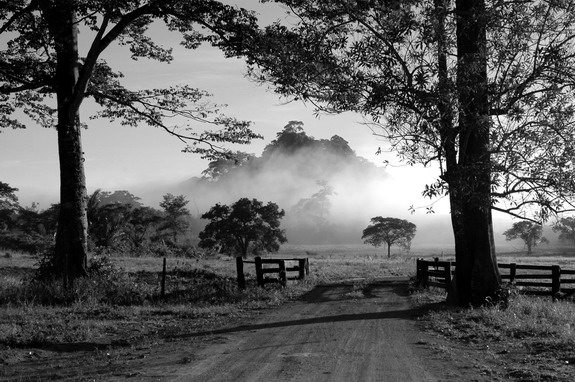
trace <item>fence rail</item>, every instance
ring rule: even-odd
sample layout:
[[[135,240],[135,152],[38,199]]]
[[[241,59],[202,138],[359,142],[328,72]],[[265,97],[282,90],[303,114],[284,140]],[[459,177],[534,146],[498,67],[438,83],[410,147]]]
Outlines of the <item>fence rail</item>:
[[[309,273],[309,258],[277,259],[264,259],[260,257],[255,257],[253,261],[247,261],[240,257],[236,257],[236,263],[238,284],[241,288],[245,288],[246,284],[244,270],[244,263],[255,264],[256,277],[258,286],[262,287],[266,284],[271,283],[279,283],[284,286],[287,285],[287,280],[303,280]],[[265,277],[269,274],[277,274],[277,277]],[[297,276],[292,274],[297,271]]]
[[[555,298],[563,298],[575,294],[575,270],[563,269],[557,265],[529,265],[512,263],[506,264],[498,264],[502,279],[519,287],[522,293],[537,295],[549,295]],[[418,284],[424,287],[433,286],[449,290],[455,272],[456,262],[444,261],[431,261],[418,259],[416,266]]]

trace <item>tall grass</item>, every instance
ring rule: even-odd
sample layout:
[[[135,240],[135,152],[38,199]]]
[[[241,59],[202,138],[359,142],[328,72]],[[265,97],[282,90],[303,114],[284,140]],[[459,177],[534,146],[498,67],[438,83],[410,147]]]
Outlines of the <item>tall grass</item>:
[[[444,305],[439,309],[431,311],[421,319],[432,330],[451,340],[471,344],[482,350],[484,355],[504,366],[496,369],[512,380],[528,381],[572,381],[574,373],[572,365],[575,361],[573,350],[575,346],[575,303],[567,301],[553,301],[549,298],[518,295],[513,295],[507,304],[498,304],[472,309],[450,308]],[[420,304],[443,301],[445,295],[426,291],[415,293],[415,300]]]
[[[308,248],[277,256],[286,257],[309,257],[311,272],[304,282],[289,282],[287,288],[271,285],[261,288],[256,286],[255,267],[251,263],[245,266],[247,289],[238,289],[236,280],[235,258],[223,256],[209,259],[168,259],[165,296],[160,298],[162,259],[157,258],[93,257],[90,261],[90,277],[77,280],[73,288],[64,290],[59,280],[34,280],[30,264],[32,259],[23,254],[18,254],[9,259],[2,259],[4,267],[0,267],[0,353],[3,347],[43,347],[76,342],[97,343],[101,341],[126,341],[133,343],[162,338],[167,333],[191,331],[224,323],[243,316],[254,310],[278,305],[303,294],[319,283],[328,283],[343,279],[383,277],[398,274],[406,274],[414,268],[411,258],[399,256],[389,260],[383,256],[374,256],[371,252],[347,254],[327,248],[314,252]]]

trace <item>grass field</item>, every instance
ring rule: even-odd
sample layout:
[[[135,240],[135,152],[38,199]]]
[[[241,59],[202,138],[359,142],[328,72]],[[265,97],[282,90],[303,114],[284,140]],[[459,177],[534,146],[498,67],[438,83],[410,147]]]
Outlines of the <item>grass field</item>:
[[[428,258],[454,259],[449,247],[416,247],[409,253],[394,252],[390,260],[383,254],[383,250],[364,245],[308,246],[286,245],[272,257],[293,258],[307,257],[310,261],[310,276],[305,282],[290,282],[285,289],[273,286],[262,289],[255,286],[255,270],[246,263],[248,288],[242,291],[236,287],[235,258],[224,256],[208,259],[167,258],[166,298],[159,299],[162,258],[110,258],[112,265],[104,262],[99,265],[103,272],[100,278],[80,282],[73,291],[64,292],[57,284],[42,287],[30,282],[37,259],[25,254],[0,252],[0,365],[0,380],[17,375],[20,365],[30,368],[29,355],[41,352],[48,358],[65,350],[70,358],[62,363],[62,371],[54,379],[73,380],[79,375],[65,363],[86,363],[95,367],[105,365],[108,359],[101,355],[102,349],[113,349],[119,357],[137,348],[143,348],[193,332],[210,330],[242,320],[258,312],[298,297],[318,284],[346,280],[375,279],[392,275],[412,276],[415,272],[415,259]],[[571,302],[551,303],[549,298],[514,297],[508,306],[496,305],[478,309],[452,309],[440,304],[445,298],[444,291],[420,291],[414,294],[414,302],[425,307],[436,306],[422,320],[428,329],[451,341],[467,343],[487,352],[489,359],[482,365],[489,373],[504,369],[505,379],[525,381],[573,381],[575,358],[570,352],[575,345],[575,307]],[[528,257],[513,248],[499,255],[499,261],[529,264],[559,265],[567,269],[575,269],[575,254],[568,248],[547,249]],[[87,350],[84,354],[74,349]]]

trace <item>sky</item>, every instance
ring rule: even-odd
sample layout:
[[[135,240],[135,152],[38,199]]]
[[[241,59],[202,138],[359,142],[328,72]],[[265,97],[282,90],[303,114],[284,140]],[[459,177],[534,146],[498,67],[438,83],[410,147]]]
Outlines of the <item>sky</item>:
[[[361,116],[350,114],[332,116],[324,115],[317,117],[312,106],[297,102],[289,103],[265,87],[259,86],[245,78],[246,68],[242,59],[225,59],[219,50],[206,46],[193,51],[178,46],[178,36],[161,29],[153,29],[154,37],[165,45],[174,47],[174,62],[167,64],[146,60],[132,61],[126,49],[112,47],[101,56],[113,67],[126,75],[122,81],[128,88],[137,89],[185,84],[213,93],[212,101],[229,106],[223,110],[228,115],[253,122],[253,129],[265,137],[239,149],[259,155],[267,143],[291,120],[303,121],[307,134],[319,138],[328,138],[336,134],[345,138],[357,154],[377,164],[382,164],[384,158],[400,163],[392,157],[376,156],[377,148],[386,144],[381,138],[376,137],[368,127],[361,124]],[[193,176],[199,176],[209,163],[196,155],[182,152],[183,143],[161,130],[145,126],[134,128],[103,120],[88,120],[96,108],[87,100],[81,108],[81,120],[89,125],[83,132],[83,144],[88,191],[98,188],[109,189],[127,189],[131,187],[162,182],[181,182]],[[23,205],[35,201],[44,206],[48,203],[57,201],[59,184],[56,130],[38,127],[31,122],[25,130],[3,130],[0,134],[0,180],[19,189],[18,195]],[[426,171],[419,168],[389,168],[390,175],[403,179],[409,184],[422,189],[425,180],[433,180],[436,170]],[[241,6],[257,9],[263,23],[284,17],[281,9],[244,0]],[[83,32],[79,40],[86,42],[90,36]]]
[[[219,51],[206,45],[192,52],[179,46],[177,36],[161,29],[153,29],[153,38],[174,49],[174,61],[168,65],[146,60],[132,61],[126,49],[112,47],[101,56],[114,68],[126,75],[122,82],[127,88],[138,89],[184,84],[211,92],[215,103],[229,105],[224,111],[228,115],[253,122],[252,128],[265,137],[239,149],[260,156],[263,149],[288,122],[294,120],[302,121],[307,134],[319,139],[339,135],[348,141],[351,148],[359,155],[383,167],[383,161],[388,160],[394,165],[385,167],[388,175],[384,189],[373,189],[373,195],[383,195],[373,215],[385,215],[386,204],[409,218],[408,208],[412,205],[420,208],[431,202],[421,196],[425,184],[432,183],[438,175],[437,167],[402,166],[394,154],[375,155],[379,147],[385,147],[386,142],[361,123],[362,117],[350,113],[336,116],[322,115],[317,117],[312,106],[297,102],[288,103],[270,90],[251,82],[245,77],[246,67],[242,59],[225,59]],[[192,177],[199,176],[209,163],[197,155],[181,152],[183,143],[161,130],[145,126],[136,128],[123,126],[104,120],[88,120],[95,107],[86,101],[82,106],[80,118],[90,126],[83,133],[83,144],[87,185],[89,194],[98,188],[111,191],[118,190],[142,190],[146,188],[165,188],[173,183],[174,187]],[[23,130],[5,130],[0,133],[0,180],[19,189],[17,195],[22,205],[38,202],[41,210],[58,201],[59,180],[56,131],[32,125]],[[282,11],[271,5],[258,4],[256,0],[243,0],[240,4],[249,9],[257,9],[263,24],[284,17]],[[435,205],[436,217],[448,221],[448,206],[445,199]],[[161,194],[142,200],[147,204],[157,207]],[[423,208],[416,213],[421,220],[426,216]],[[90,36],[82,34],[79,41],[88,41]]]

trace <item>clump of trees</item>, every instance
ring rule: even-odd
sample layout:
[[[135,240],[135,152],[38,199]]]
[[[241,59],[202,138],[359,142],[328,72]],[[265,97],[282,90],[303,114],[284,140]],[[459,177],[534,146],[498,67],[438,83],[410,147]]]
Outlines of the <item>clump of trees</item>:
[[[239,152],[234,153],[233,157],[211,161],[203,172],[201,178],[195,178],[189,183],[200,200],[213,195],[221,195],[220,199],[210,200],[209,205],[213,205],[217,201],[230,203],[245,195],[251,195],[261,199],[264,188],[266,193],[273,193],[275,202],[287,206],[283,225],[292,243],[307,244],[349,243],[358,241],[357,226],[359,219],[333,220],[331,213],[334,198],[344,199],[348,196],[354,201],[358,199],[357,195],[365,191],[365,184],[384,177],[385,170],[357,155],[344,138],[335,134],[327,139],[314,137],[306,133],[303,122],[298,121],[289,121],[266,146],[260,156]],[[344,190],[338,185],[345,184]]]
[[[287,241],[284,230],[280,228],[281,220],[285,214],[284,210],[280,210],[277,204],[270,202],[264,204],[256,199],[241,198],[230,206],[219,204],[214,205],[208,212],[204,213],[201,217],[210,221],[199,235],[200,240],[199,247],[213,249],[223,252],[234,253],[246,258],[249,253],[257,254],[262,251],[275,252],[279,250],[281,244]]]
[[[192,228],[197,229],[199,225],[199,219],[192,216],[186,206],[189,202],[184,195],[174,195],[170,193],[164,195],[159,205],[161,209],[144,206],[139,202],[139,198],[126,191],[117,191],[113,193],[96,190],[90,197],[88,205],[89,240],[90,248],[97,248],[109,251],[140,255],[154,255],[199,256],[193,245],[192,239],[193,235]]]
[[[565,217],[560,219],[552,226],[552,230],[559,233],[559,240],[565,242],[572,244],[575,244],[575,217]]]
[[[139,256],[146,255],[200,256],[193,244],[193,230],[199,231],[200,223],[198,217],[193,217],[185,207],[188,202],[183,195],[175,196],[171,194],[164,195],[159,209],[141,205],[139,198],[126,191],[109,192],[98,189],[91,194],[87,203],[88,233],[88,248],[92,251]],[[57,231],[59,204],[55,204],[42,211],[34,204],[29,207],[24,207],[19,204],[15,192],[18,190],[0,181],[0,246],[6,249],[29,252],[35,254],[46,253],[53,247]]]
[[[400,246],[409,250],[411,246],[411,242],[415,236],[416,230],[416,225],[406,220],[389,217],[384,218],[380,216],[376,216],[371,219],[371,224],[363,230],[362,238],[366,244],[370,244],[377,247],[387,243],[387,254],[388,258],[391,258],[391,246],[394,245]]]
[[[16,195],[17,189],[12,187],[5,183],[0,182],[0,247],[10,250],[22,251],[32,253],[39,253],[48,249],[53,244],[53,235],[56,228],[59,209],[59,205],[53,205],[46,210],[40,211],[35,203],[28,207],[21,206]]]
[[[513,223],[512,227],[504,232],[503,233],[508,241],[516,239],[521,239],[524,243],[527,248],[527,255],[531,254],[534,247],[541,243],[548,243],[548,239],[542,236],[542,225],[529,221],[522,221]]]

